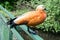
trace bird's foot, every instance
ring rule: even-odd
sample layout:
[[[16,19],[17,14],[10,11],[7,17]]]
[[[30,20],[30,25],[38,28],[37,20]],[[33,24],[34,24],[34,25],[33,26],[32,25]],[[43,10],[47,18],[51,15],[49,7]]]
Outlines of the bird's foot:
[[[36,36],[37,32],[37,31],[29,29],[29,31],[28,32],[32,34],[35,34]]]
[[[38,32],[36,29],[28,26],[27,29],[29,33],[34,34],[36,35]]]
[[[30,30],[29,33],[37,35],[35,34],[37,34],[36,31]]]

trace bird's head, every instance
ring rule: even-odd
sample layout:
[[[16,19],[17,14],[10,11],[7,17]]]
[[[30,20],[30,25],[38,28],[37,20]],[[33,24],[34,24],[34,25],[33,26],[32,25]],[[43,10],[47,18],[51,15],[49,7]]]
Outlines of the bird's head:
[[[38,5],[36,9],[37,10],[46,10],[46,9],[44,5]]]

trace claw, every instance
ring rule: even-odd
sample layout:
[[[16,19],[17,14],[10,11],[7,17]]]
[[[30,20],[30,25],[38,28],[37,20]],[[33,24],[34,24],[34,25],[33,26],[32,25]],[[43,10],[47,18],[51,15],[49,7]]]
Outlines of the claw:
[[[37,32],[32,30],[29,30],[28,32],[35,35],[37,34]]]
[[[29,27],[27,28],[29,33],[37,35],[36,34],[38,33],[36,31],[31,29]]]

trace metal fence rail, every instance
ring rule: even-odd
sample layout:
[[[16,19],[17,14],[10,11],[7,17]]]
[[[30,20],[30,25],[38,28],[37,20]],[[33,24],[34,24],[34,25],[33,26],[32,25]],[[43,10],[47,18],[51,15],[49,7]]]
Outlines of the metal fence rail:
[[[2,14],[0,14],[0,25],[1,25],[1,28],[2,30],[1,30],[1,36],[2,37],[1,40],[12,40],[12,38],[13,36],[12,35],[14,34],[17,37],[17,40],[24,40],[23,37],[21,37],[21,35],[13,28],[10,30],[10,28],[7,26],[6,21],[7,21],[5,17],[4,18]],[[14,33],[12,34],[12,33]]]

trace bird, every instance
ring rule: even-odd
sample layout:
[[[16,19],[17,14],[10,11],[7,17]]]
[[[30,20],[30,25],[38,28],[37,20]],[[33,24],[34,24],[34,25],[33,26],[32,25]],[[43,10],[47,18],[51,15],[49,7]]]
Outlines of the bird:
[[[16,27],[18,25],[27,25],[27,29],[29,33],[36,34],[35,30],[33,29],[36,28],[37,25],[42,24],[45,20],[47,15],[45,10],[46,10],[45,6],[43,5],[38,5],[35,10],[31,11],[29,11],[21,15],[16,18],[12,19],[7,22],[10,26],[11,24],[11,28]],[[30,29],[30,28],[33,30],[32,32]]]

